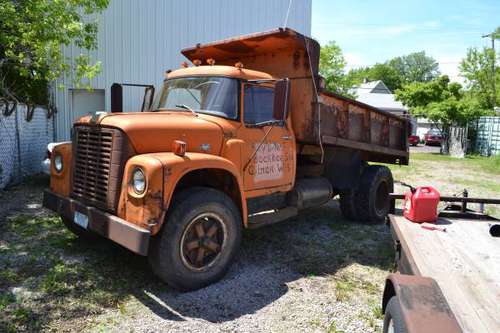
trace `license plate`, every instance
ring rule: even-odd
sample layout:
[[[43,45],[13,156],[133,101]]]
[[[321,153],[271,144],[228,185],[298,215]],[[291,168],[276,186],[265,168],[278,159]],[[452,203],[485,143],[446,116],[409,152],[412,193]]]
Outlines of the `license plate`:
[[[74,218],[74,222],[78,225],[85,229],[89,228],[88,227],[88,217],[85,215],[76,211],[75,210]]]

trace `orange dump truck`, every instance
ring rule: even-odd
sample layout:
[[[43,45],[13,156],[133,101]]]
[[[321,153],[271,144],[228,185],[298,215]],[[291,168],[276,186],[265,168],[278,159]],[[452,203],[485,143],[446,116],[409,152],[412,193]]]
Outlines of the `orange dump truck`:
[[[339,195],[343,214],[352,221],[381,222],[389,210],[393,181],[390,170],[384,166],[367,164],[373,162],[408,164],[408,122],[400,117],[325,91],[318,69],[320,47],[317,42],[290,29],[278,29],[197,46],[181,51],[193,65],[183,64],[183,68],[167,72],[164,84],[154,97],[148,86],[142,112],[120,113],[120,93],[112,94],[112,112],[84,117],[74,124],[71,142],[56,146],[52,154],[50,190],[45,191],[44,205],[60,214],[67,227],[81,238],[106,237],[140,255],[148,256],[153,271],[164,281],[179,289],[196,289],[218,280],[224,275],[238,250],[242,229],[261,227],[295,216],[300,210],[321,205]]]

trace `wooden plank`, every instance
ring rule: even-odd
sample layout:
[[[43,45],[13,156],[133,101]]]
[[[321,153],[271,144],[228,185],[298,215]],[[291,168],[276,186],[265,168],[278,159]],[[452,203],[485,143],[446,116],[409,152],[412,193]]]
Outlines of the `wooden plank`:
[[[446,232],[425,230],[419,224],[411,223],[402,217],[398,216],[391,219],[393,227],[398,229],[397,234],[406,243],[414,264],[422,276],[430,277],[436,280],[463,330],[467,332],[500,332],[500,257],[500,239],[491,237],[489,233],[489,224],[485,222],[457,219],[440,219],[437,224],[441,227],[446,228]]]

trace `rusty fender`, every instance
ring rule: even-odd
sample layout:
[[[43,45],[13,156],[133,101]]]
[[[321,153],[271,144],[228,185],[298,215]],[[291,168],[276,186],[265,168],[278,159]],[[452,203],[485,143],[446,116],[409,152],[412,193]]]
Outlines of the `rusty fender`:
[[[387,278],[383,296],[383,302],[382,307],[384,314],[386,309],[387,304],[392,296],[396,296],[401,306],[403,317],[408,329],[408,333],[428,333],[437,332],[441,333],[462,332],[462,331],[442,292],[435,280],[431,278],[411,275],[397,274],[390,274]]]
[[[237,168],[231,161],[219,156],[201,153],[188,152],[183,156],[178,156],[171,152],[165,153],[156,153],[137,155],[128,160],[125,169],[119,207],[119,216],[128,221],[149,229],[154,234],[160,229],[177,185],[182,177],[193,171],[205,169],[214,169],[226,171],[233,176],[236,181],[241,198],[240,204],[243,222],[246,226],[247,209],[242,180]],[[147,181],[147,191],[142,195],[137,195],[130,187],[130,181],[133,171],[138,167],[143,168]]]

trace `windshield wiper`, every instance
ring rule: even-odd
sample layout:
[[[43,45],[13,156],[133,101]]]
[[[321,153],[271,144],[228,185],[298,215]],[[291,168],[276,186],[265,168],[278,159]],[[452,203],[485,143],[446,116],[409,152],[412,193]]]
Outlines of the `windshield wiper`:
[[[176,104],[175,107],[185,109],[190,111],[194,114],[193,115],[197,117],[198,115],[193,109],[188,106],[184,104]]]

